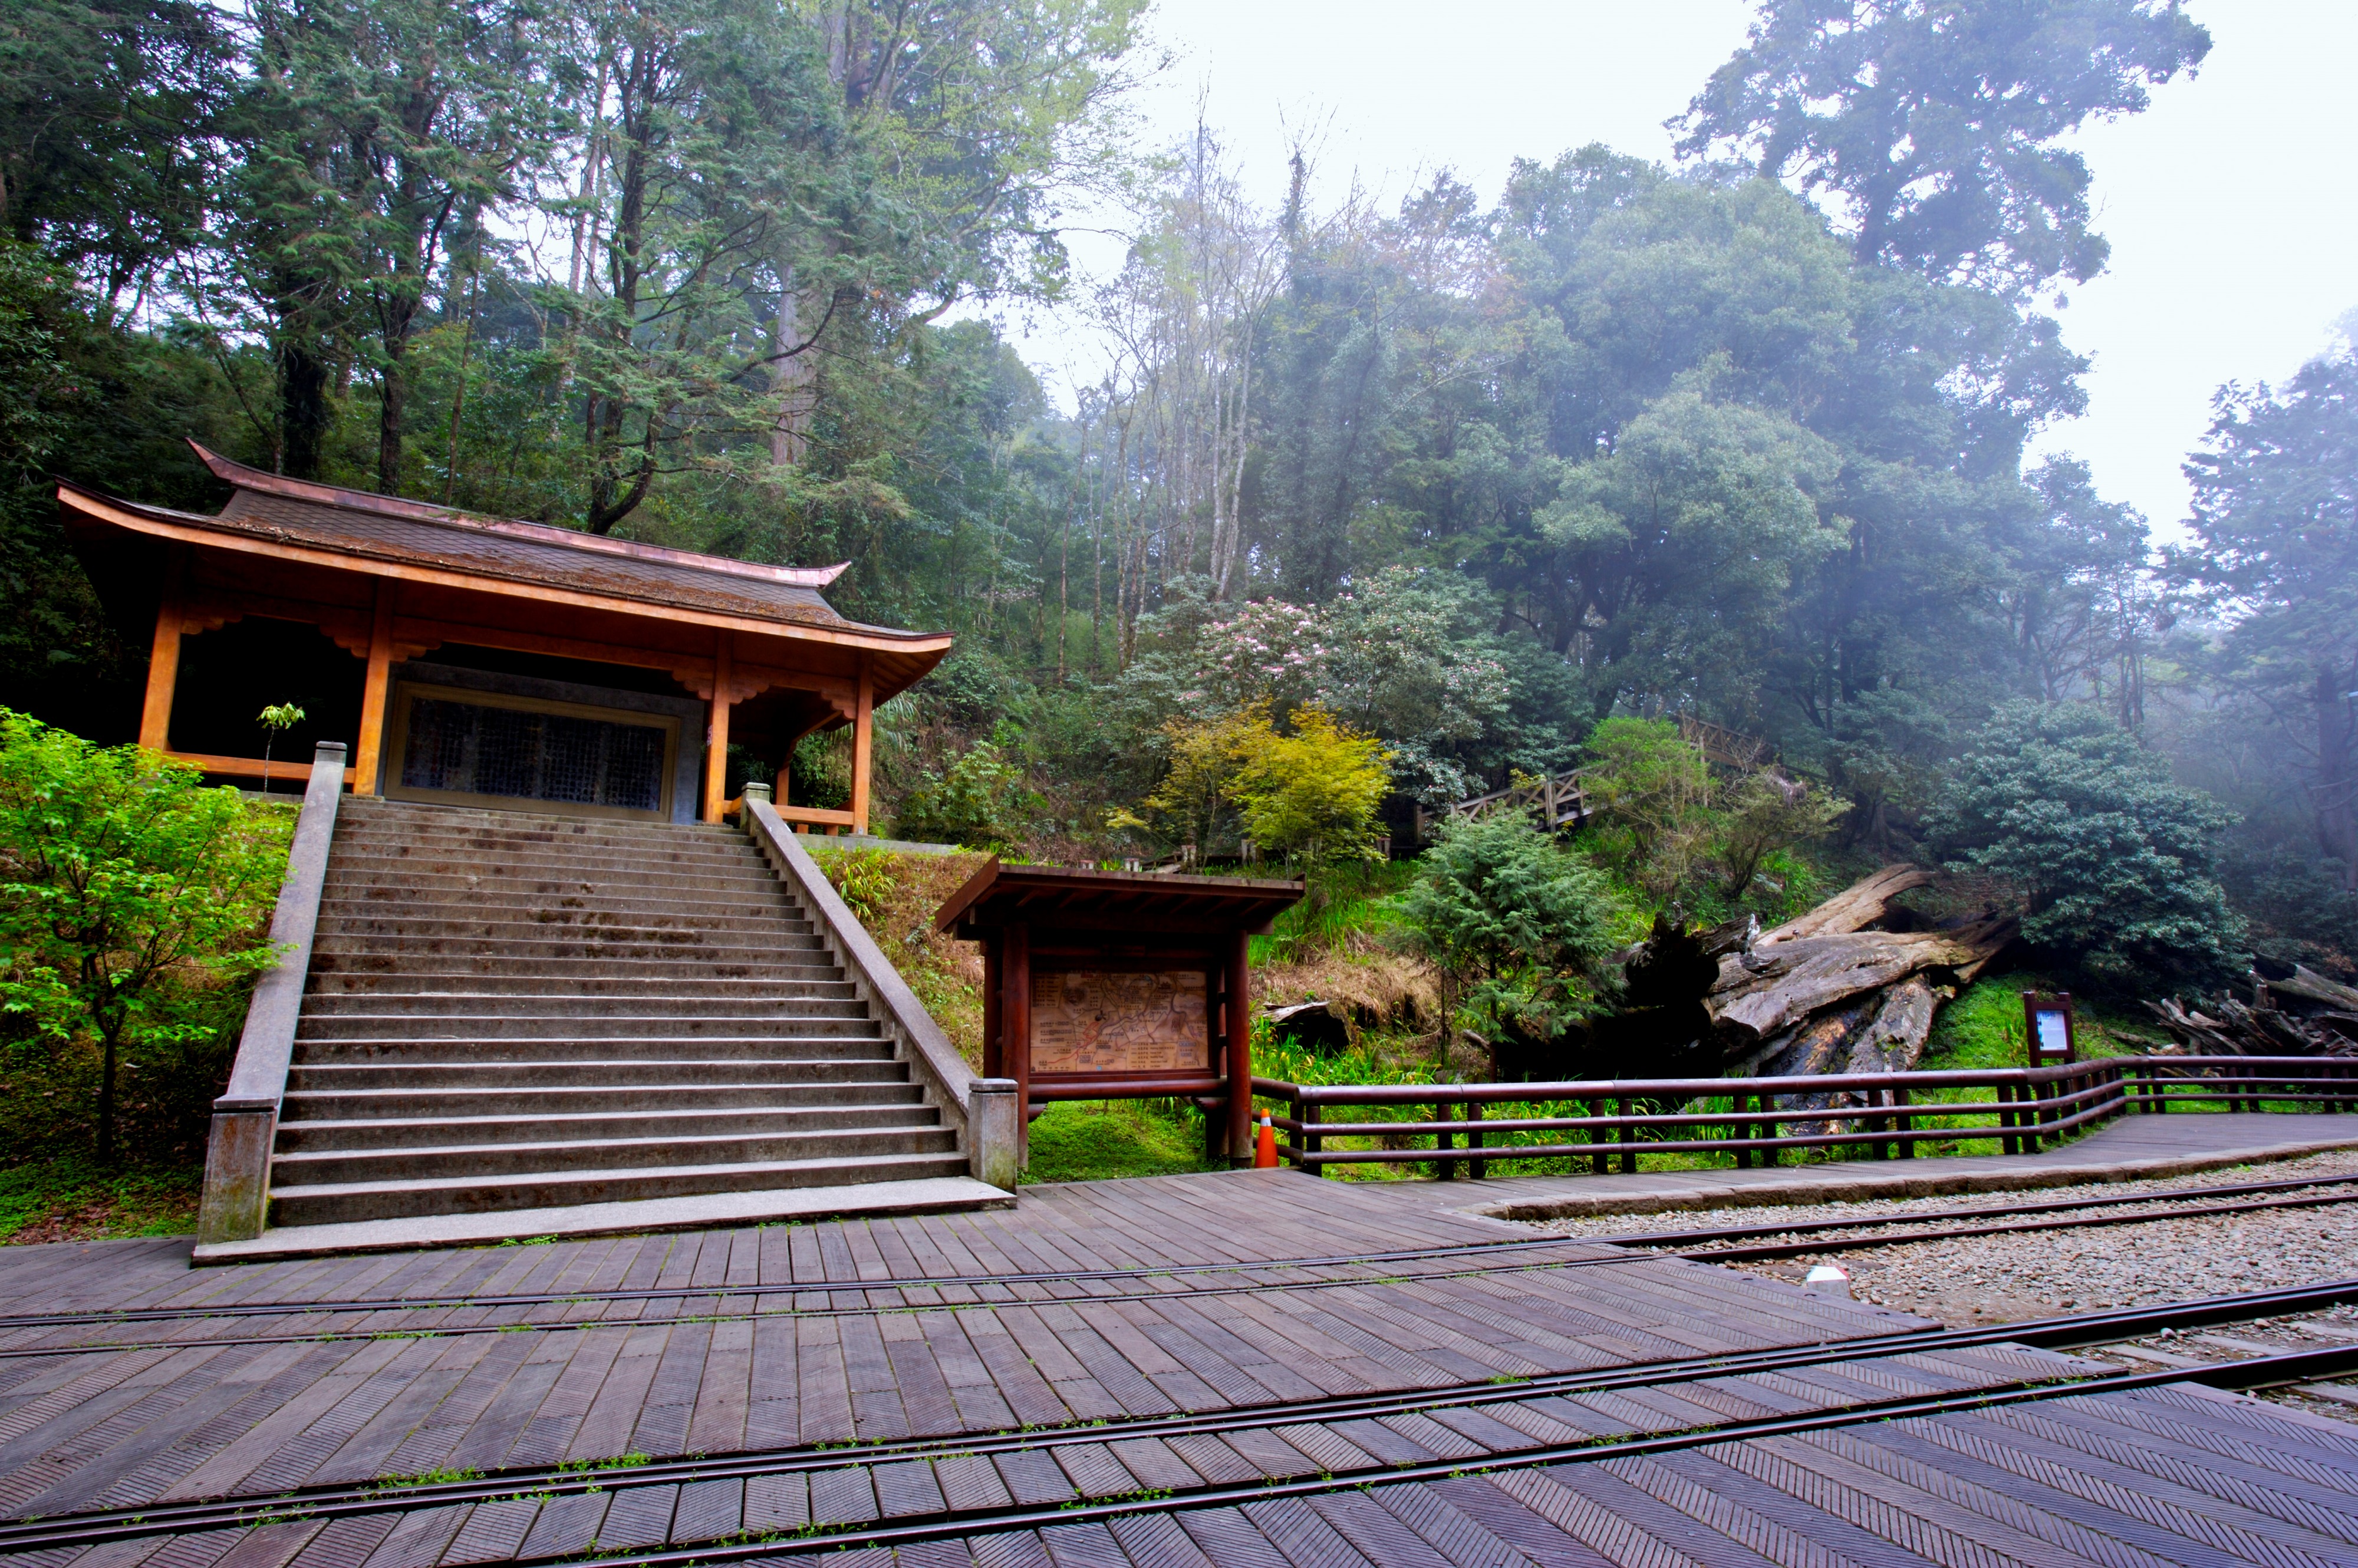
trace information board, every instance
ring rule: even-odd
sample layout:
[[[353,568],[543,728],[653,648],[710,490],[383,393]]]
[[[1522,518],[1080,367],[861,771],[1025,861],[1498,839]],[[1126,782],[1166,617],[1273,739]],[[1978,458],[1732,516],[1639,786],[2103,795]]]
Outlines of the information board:
[[[1206,1069],[1209,1063],[1206,972],[1198,970],[1112,971],[1076,970],[1035,973],[1033,979],[1031,1068],[1036,1074],[1166,1072]]]

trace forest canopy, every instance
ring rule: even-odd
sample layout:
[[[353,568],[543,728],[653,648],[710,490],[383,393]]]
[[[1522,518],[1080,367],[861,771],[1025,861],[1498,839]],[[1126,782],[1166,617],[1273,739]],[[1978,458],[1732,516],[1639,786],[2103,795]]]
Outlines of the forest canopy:
[[[2358,352],[2340,347],[2287,384],[2223,390],[2185,543],[2168,551],[2073,459],[2026,453],[2086,403],[2055,291],[2103,269],[2093,169],[2066,138],[2200,67],[2209,35],[2162,0],[1764,1],[1748,40],[1685,108],[1676,161],[1534,147],[1490,203],[1445,170],[1396,203],[1317,200],[1310,153],[1296,152],[1288,198],[1263,211],[1209,126],[1172,148],[1137,143],[1128,89],[1152,63],[1141,0],[650,0],[630,6],[372,0],[310,5],[23,0],[0,54],[1,699],[104,742],[128,733],[145,643],[105,622],[55,527],[48,475],[182,506],[216,499],[184,437],[271,470],[769,563],[852,563],[833,597],[852,616],[957,633],[950,662],[882,715],[882,797],[914,827],[1050,853],[1163,853],[1187,812],[1145,809],[1189,734],[1255,713],[1293,741],[1306,713],[1382,751],[1397,835],[1413,810],[1574,765],[1599,723],[1687,715],[1760,738],[1839,806],[1838,843],[1907,854],[1955,816],[1960,763],[2031,705],[2071,704],[2071,742],[2143,791],[2206,792],[2177,814],[2259,944],[2309,957],[2358,948],[2357,527],[2350,492]],[[1014,301],[1087,321],[1108,348],[1102,370],[1061,406],[987,318]],[[1130,244],[1113,276],[1077,277],[1059,233],[1079,202],[1124,204]],[[824,802],[842,763],[817,741],[790,760],[795,798]],[[1183,829],[1217,844],[1247,832],[1234,808]],[[2044,787],[1985,768],[1973,788]]]

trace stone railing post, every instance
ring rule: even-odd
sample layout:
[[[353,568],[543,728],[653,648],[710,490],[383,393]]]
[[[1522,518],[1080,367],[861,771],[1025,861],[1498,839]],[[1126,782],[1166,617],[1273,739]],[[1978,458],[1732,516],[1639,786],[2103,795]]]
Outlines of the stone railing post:
[[[1011,1192],[1016,1191],[1021,1169],[1022,1106],[1016,1079],[983,1077],[971,1081],[968,1129],[970,1140],[969,1168],[974,1177],[989,1185]]]
[[[311,957],[332,834],[343,787],[347,746],[340,741],[319,743],[269,935],[280,959],[256,984],[226,1091],[213,1102],[199,1220],[199,1245],[259,1238],[266,1225],[270,1161]]]

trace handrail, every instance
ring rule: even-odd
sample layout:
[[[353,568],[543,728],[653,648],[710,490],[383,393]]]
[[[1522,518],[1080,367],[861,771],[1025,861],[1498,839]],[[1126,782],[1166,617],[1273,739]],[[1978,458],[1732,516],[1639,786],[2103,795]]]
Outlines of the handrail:
[[[1330,1164],[1428,1163],[1444,1177],[1462,1166],[1478,1179],[1497,1161],[1585,1157],[1600,1174],[1612,1163],[1634,1173],[1639,1153],[1729,1153],[1740,1168],[1756,1157],[1773,1164],[1778,1152],[1866,1145],[1877,1158],[1912,1158],[1920,1142],[1996,1137],[2006,1153],[2026,1152],[2118,1114],[2165,1112],[2172,1104],[2226,1102],[2231,1109],[2288,1099],[2358,1111],[2358,1058],[2132,1056],[2038,1067],[1750,1078],[1594,1080],[1532,1083],[1303,1085],[1260,1076],[1252,1081],[1256,1097],[1285,1104],[1288,1114],[1271,1114],[1284,1159],[1314,1173]],[[1587,1114],[1484,1117],[1487,1106],[1567,1104],[1585,1105]],[[1427,1114],[1390,1120],[1330,1119],[1330,1111],[1349,1108],[1414,1107]],[[1930,1092],[1991,1089],[1995,1098],[1947,1103],[1919,1098]],[[1495,1137],[1558,1134],[1552,1141],[1499,1143]],[[1331,1149],[1333,1139],[1378,1140],[1367,1149]],[[1728,1109],[1688,1109],[1696,1101],[1726,1101]],[[1958,1127],[1971,1119],[1990,1119],[1991,1126]]]
[[[996,1118],[975,1115],[976,1085],[985,1081],[967,1062],[854,914],[771,802],[751,785],[743,797],[741,818],[768,855],[791,891],[819,915],[822,939],[833,946],[849,977],[882,1014],[882,1021],[905,1046],[907,1058],[938,1098],[945,1119],[957,1126],[977,1179],[990,1180],[983,1173],[1003,1173],[997,1141]]]
[[[281,952],[276,965],[258,978],[225,1092],[213,1102],[198,1227],[200,1245],[259,1238],[266,1226],[269,1166],[306,988],[332,838],[345,779],[345,743],[319,742],[290,847],[287,870],[274,913],[268,940]]]

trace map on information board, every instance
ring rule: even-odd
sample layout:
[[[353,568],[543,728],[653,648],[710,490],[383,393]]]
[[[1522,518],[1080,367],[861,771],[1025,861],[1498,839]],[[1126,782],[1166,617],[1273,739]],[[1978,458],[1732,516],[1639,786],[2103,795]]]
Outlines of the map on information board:
[[[1032,1070],[1036,1074],[1201,1070],[1208,1066],[1206,974],[1201,970],[1141,972],[1081,971],[1038,973],[1033,978]]]

